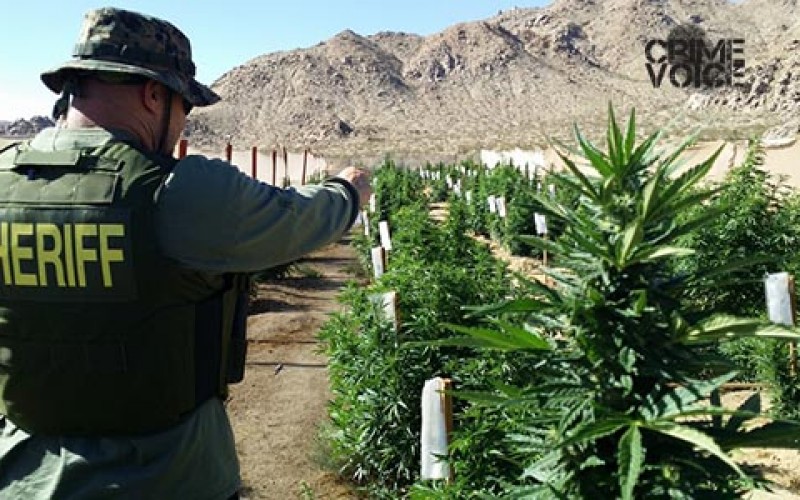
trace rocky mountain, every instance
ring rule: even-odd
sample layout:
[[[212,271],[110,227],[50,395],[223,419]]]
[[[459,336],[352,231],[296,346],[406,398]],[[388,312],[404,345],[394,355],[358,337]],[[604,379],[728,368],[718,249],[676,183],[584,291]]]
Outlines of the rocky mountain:
[[[50,118],[42,116],[35,116],[29,119],[20,119],[13,121],[0,121],[0,136],[19,137],[29,137],[34,135],[41,130],[54,125],[54,123]]]
[[[217,147],[229,138],[239,147],[284,145],[290,148],[309,147],[328,156],[390,153],[464,153],[480,148],[531,147],[544,144],[548,137],[567,137],[574,121],[591,134],[602,128],[609,102],[623,115],[633,106],[645,130],[666,126],[675,133],[684,133],[688,127],[700,126],[705,135],[716,137],[742,136],[771,129],[786,134],[797,133],[800,105],[800,12],[794,0],[565,0],[557,0],[545,8],[516,8],[481,21],[454,25],[430,36],[385,32],[364,36],[347,30],[310,48],[265,54],[230,70],[211,85],[224,101],[208,108],[194,110],[186,130],[192,143]],[[644,48],[648,40],[665,39],[679,26],[699,27],[710,40],[744,38],[744,74],[737,87],[681,88],[665,83],[654,89],[646,69]]]

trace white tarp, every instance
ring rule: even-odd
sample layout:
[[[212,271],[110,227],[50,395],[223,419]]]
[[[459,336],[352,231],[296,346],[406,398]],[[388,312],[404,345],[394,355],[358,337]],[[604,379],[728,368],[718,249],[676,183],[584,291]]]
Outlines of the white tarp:
[[[533,151],[516,148],[509,151],[481,150],[480,155],[480,161],[489,168],[493,168],[498,165],[512,165],[522,168],[528,167],[532,172],[536,169],[545,167],[545,162],[544,151],[540,150]]]

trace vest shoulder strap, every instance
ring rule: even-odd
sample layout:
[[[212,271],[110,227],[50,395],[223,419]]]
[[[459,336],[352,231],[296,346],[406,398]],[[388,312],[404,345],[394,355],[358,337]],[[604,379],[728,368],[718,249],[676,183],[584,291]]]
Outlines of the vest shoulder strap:
[[[17,151],[13,162],[14,166],[53,166],[76,167],[80,164],[82,155],[80,150],[41,151],[33,149],[20,148]]]
[[[0,149],[0,154],[1,154],[13,148],[18,146],[22,143],[18,141],[14,142],[12,142],[1,148]]]

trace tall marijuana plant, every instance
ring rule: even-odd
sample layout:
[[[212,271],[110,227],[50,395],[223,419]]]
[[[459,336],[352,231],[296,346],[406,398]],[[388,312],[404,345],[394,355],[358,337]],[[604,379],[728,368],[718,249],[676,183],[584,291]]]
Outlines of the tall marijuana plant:
[[[729,410],[719,405],[718,389],[735,375],[735,369],[706,346],[722,341],[751,336],[796,339],[794,331],[754,319],[723,315],[694,308],[682,297],[687,289],[713,285],[713,276],[723,276],[742,262],[711,269],[696,269],[692,275],[676,276],[669,261],[693,251],[676,243],[681,236],[712,222],[719,212],[711,208],[687,218],[677,216],[707,201],[715,189],[700,184],[720,152],[689,168],[677,161],[692,137],[672,152],[656,151],[657,133],[636,144],[635,112],[631,114],[624,134],[609,108],[606,152],[599,149],[575,130],[579,153],[588,161],[588,168],[579,167],[567,155],[561,155],[566,171],[550,176],[559,189],[573,190],[575,203],[568,205],[546,195],[538,195],[539,210],[563,225],[563,234],[555,241],[529,236],[524,240],[554,256],[554,266],[548,272],[553,284],[527,283],[528,297],[480,308],[476,313],[485,316],[495,333],[487,336],[486,328],[451,327],[470,336],[472,344],[502,350],[537,350],[546,362],[539,377],[525,387],[504,387],[492,393],[462,395],[488,404],[524,408],[530,417],[515,439],[519,454],[527,457],[521,483],[509,489],[512,498],[735,498],[758,484],[730,457],[730,450],[747,447],[799,447],[800,427],[793,422],[773,421],[756,428],[748,421],[762,414],[758,395],[747,400],[740,408]]]

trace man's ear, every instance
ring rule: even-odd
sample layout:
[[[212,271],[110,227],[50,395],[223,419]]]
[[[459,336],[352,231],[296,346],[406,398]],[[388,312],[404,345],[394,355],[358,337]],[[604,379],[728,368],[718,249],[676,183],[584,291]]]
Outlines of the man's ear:
[[[152,113],[157,114],[161,113],[164,105],[163,100],[165,97],[164,86],[160,83],[154,80],[147,80],[140,88],[140,98],[145,109]]]

